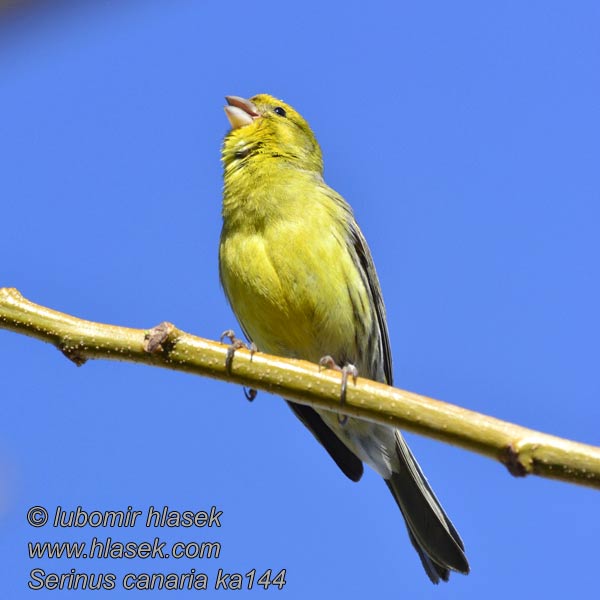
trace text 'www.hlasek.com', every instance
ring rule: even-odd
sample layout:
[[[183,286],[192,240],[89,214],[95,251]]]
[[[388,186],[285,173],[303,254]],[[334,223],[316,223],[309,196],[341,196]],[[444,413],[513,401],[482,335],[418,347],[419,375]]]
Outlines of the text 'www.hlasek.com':
[[[286,569],[244,569],[234,572],[221,568],[210,570],[200,567],[197,561],[220,559],[221,543],[215,540],[203,540],[173,541],[150,535],[145,540],[123,540],[114,538],[113,529],[117,529],[117,535],[134,528],[147,532],[158,529],[176,529],[187,534],[221,527],[223,512],[213,506],[208,510],[172,510],[167,506],[159,507],[151,506],[144,510],[135,510],[129,505],[126,510],[90,511],[79,506],[70,511],[59,506],[50,513],[43,506],[33,506],[27,512],[27,523],[34,528],[52,527],[54,533],[66,531],[89,534],[84,540],[41,540],[28,542],[28,557],[39,564],[30,570],[27,585],[30,590],[219,590],[283,589],[286,584]],[[109,569],[101,572],[96,568],[90,568],[93,560],[117,561],[150,560],[173,560],[187,561],[185,569],[171,572],[166,569]],[[64,570],[46,567],[49,561],[77,561],[75,567]],[[102,534],[102,529],[111,528],[111,536]]]

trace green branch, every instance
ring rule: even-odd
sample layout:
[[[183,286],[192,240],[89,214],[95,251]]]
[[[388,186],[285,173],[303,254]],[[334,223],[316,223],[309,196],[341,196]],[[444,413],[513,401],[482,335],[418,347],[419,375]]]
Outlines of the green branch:
[[[239,348],[229,362],[231,346],[193,336],[179,330],[169,323],[146,331],[87,321],[29,302],[14,288],[0,288],[0,327],[53,344],[79,366],[89,359],[107,359],[142,363],[219,379],[280,395],[302,404],[336,411],[340,410],[340,374],[305,361],[285,359]],[[395,426],[462,447],[500,461],[515,477],[532,474],[600,488],[600,448],[567,440],[509,423],[452,405],[358,377],[356,385],[349,383],[343,413]]]

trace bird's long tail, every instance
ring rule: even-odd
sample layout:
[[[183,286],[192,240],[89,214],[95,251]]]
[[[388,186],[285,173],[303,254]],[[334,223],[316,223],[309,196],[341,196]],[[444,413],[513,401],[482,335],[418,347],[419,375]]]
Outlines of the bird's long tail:
[[[433,583],[439,583],[440,579],[447,582],[451,570],[466,574],[470,571],[464,551],[464,545],[458,533],[444,511],[432,490],[416,460],[399,432],[396,432],[396,448],[400,463],[400,467],[386,482],[396,501],[405,519],[411,541],[419,555],[425,571]]]

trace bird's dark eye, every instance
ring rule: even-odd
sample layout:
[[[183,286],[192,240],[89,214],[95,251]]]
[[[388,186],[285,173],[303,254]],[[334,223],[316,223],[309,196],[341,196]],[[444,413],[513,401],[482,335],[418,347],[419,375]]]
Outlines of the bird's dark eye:
[[[283,117],[287,116],[286,115],[286,110],[281,107],[278,106],[273,109],[275,113]]]

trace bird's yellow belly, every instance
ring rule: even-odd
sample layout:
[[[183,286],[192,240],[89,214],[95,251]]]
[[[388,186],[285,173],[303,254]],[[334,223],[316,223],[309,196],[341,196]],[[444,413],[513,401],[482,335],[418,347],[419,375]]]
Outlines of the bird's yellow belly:
[[[220,254],[222,283],[235,313],[247,334],[261,351],[314,361],[329,353],[339,362],[353,361],[356,354],[356,313],[348,289],[357,283],[349,280],[353,276],[360,279],[347,253],[334,234],[309,242],[292,226],[269,233],[254,234],[235,232],[221,240]]]

